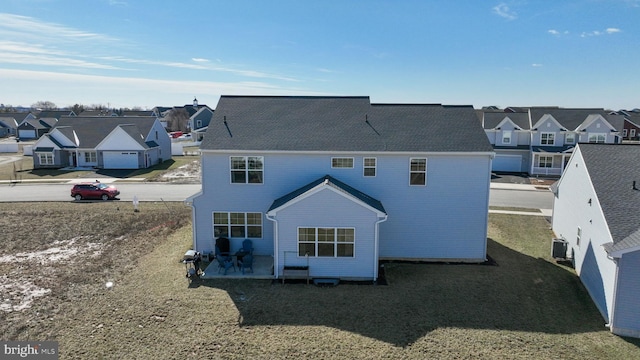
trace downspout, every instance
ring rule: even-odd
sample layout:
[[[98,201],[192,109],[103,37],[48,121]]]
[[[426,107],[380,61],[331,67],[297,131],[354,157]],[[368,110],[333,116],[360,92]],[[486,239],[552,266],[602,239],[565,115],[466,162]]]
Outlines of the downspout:
[[[266,215],[267,220],[272,221],[274,224],[274,241],[273,239],[274,247],[274,253],[273,257],[274,265],[274,278],[277,279],[279,278],[279,255],[278,250],[279,252],[278,244],[279,246],[278,231],[278,222],[273,215],[266,214],[265,217]]]
[[[385,214],[384,213],[384,217],[380,219],[375,222],[374,239],[375,244],[374,249],[374,259],[373,263],[374,267],[374,273],[373,271],[374,277],[374,282],[377,281],[378,276],[379,260],[379,224],[387,220],[389,215]]]
[[[193,201],[189,202],[184,201],[188,204],[187,205],[191,207],[192,211],[192,230],[193,246],[193,250],[198,251],[197,237],[196,235],[197,233],[196,228],[197,224],[196,217],[196,209],[193,203]]]

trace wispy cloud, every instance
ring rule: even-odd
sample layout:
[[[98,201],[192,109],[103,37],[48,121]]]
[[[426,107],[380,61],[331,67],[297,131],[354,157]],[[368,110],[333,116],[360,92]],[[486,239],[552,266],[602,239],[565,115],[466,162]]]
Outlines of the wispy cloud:
[[[58,72],[6,69],[0,68],[0,76],[3,80],[3,85],[13,88],[20,89],[33,87],[32,93],[46,94],[47,98],[59,105],[76,102],[88,104],[95,103],[101,103],[107,100],[114,106],[145,106],[150,107],[164,103],[172,103],[177,96],[192,97],[194,93],[206,95],[213,97],[222,94],[254,94],[277,95],[287,94],[296,95],[328,95],[324,93],[293,87],[284,87],[265,82],[237,81],[225,82],[153,79],[138,77],[89,75]],[[131,103],[131,93],[153,93],[155,104],[141,104]],[[16,102],[9,95],[4,103]],[[82,91],[87,88],[97,89],[92,92]],[[67,94],[59,91],[61,87],[67,90]],[[73,99],[69,97],[69,93],[75,94]],[[126,84],[126,91],[123,91],[123,84]]]
[[[538,63],[534,63],[533,62],[532,67],[543,67],[543,64]]]
[[[559,31],[555,29],[551,29],[546,32],[554,36],[563,36],[569,35],[569,31],[565,30],[566,31]]]
[[[169,61],[150,59],[137,59],[120,55],[102,55],[106,53],[122,53],[119,39],[107,35],[79,30],[59,24],[43,22],[35,18],[5,13],[0,13],[0,39],[15,39],[11,41],[0,41],[0,63],[22,65],[45,66],[50,69],[59,68],[77,68],[101,70],[116,70],[137,71],[134,66],[122,67],[118,64],[147,65],[186,69],[223,72],[251,78],[270,79],[295,82],[299,80],[289,76],[236,67],[214,65],[206,58],[191,58],[191,62]],[[81,48],[83,53],[77,53],[70,49]]]
[[[622,32],[622,30],[618,28],[608,28],[602,31],[597,30],[588,32],[583,32],[580,37],[589,37],[605,35],[610,35]]]
[[[30,17],[6,13],[0,13],[0,38],[14,38],[18,37],[27,40],[35,40],[41,42],[47,41],[56,44],[65,44],[82,41],[87,42],[107,42],[116,43],[122,40],[102,34],[99,34],[80,30],[68,27],[60,24],[44,22],[40,20]]]
[[[508,20],[513,20],[517,19],[517,13],[509,8],[509,7],[505,2],[493,7],[493,12],[497,15],[504,18]]]

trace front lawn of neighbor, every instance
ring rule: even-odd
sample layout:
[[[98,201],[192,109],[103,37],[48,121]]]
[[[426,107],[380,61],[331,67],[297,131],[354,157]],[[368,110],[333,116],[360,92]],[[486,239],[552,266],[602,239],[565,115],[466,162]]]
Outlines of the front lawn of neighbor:
[[[161,175],[167,172],[177,169],[182,166],[187,165],[195,161],[199,160],[199,156],[178,156],[146,169],[124,170],[106,170],[102,169],[88,170],[82,169],[78,170],[60,169],[33,169],[33,158],[30,156],[23,156],[16,162],[4,164],[0,164],[0,180],[14,181],[19,182],[23,180],[49,180],[53,182],[77,178],[93,178],[96,174],[123,179],[130,178],[144,178],[151,181],[163,181]]]
[[[0,339],[59,340],[60,358],[167,359],[241,358],[246,359],[452,359],[476,358],[517,359],[640,359],[640,341],[612,335],[571,268],[555,264],[549,257],[552,234],[543,217],[490,214],[488,251],[495,265],[385,263],[386,285],[341,284],[334,288],[300,284],[275,284],[267,280],[214,280],[186,282],[184,265],[179,262],[191,243],[190,208],[180,203],[143,203],[138,213],[111,203],[0,203],[0,227],[4,232],[0,244],[0,266],[3,276],[0,288]]]

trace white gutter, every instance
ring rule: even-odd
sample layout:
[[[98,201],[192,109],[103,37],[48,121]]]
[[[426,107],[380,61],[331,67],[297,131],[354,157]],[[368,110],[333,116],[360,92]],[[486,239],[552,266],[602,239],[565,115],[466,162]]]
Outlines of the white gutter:
[[[274,224],[274,254],[273,258],[274,266],[274,278],[277,279],[279,278],[279,255],[278,250],[279,252],[278,243],[279,245],[278,232],[278,222],[273,215],[265,214],[265,216],[268,220],[273,222]]]
[[[375,232],[374,236],[375,240],[374,239],[375,244],[374,249],[374,281],[377,281],[378,276],[379,260],[379,224],[387,220],[389,215],[385,214],[384,217],[375,222],[375,228],[374,232]]]

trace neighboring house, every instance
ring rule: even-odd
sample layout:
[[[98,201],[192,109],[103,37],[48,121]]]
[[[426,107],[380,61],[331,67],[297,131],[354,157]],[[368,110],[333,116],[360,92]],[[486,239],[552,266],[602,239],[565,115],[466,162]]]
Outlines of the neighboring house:
[[[626,113],[620,115],[623,115],[624,119],[623,140],[637,141],[640,140],[640,114],[628,112],[624,112]]]
[[[14,136],[17,134],[17,130],[18,124],[14,118],[12,117],[6,117],[2,116],[5,114],[0,113],[0,137]]]
[[[640,266],[640,213],[637,208],[640,203],[640,169],[635,165],[640,157],[640,145],[578,144],[563,175],[554,187],[554,199],[552,227],[557,237],[567,241],[566,256],[572,260],[576,271],[591,297],[613,333],[625,336],[640,337]]]
[[[148,168],[171,158],[171,144],[165,130],[156,117],[108,117],[63,117],[51,131],[36,142],[33,147],[34,168],[91,167],[109,169],[129,169]]]
[[[40,111],[37,115],[38,118],[55,118],[58,120],[63,116],[76,116],[76,114],[71,110],[42,110],[44,111]]]
[[[529,112],[524,112],[482,111],[482,123],[486,134],[496,154],[492,164],[492,170],[498,172],[510,172],[525,173],[529,172],[531,155],[531,126]]]
[[[124,110],[120,112],[120,116],[156,116],[154,111],[150,110]]]
[[[56,124],[58,120],[55,118],[40,118],[38,119],[26,119],[21,122],[18,127],[18,138],[21,140],[27,140],[38,139],[43,135],[49,132]]]
[[[188,126],[191,131],[193,141],[200,142],[202,140],[210,122],[213,116],[214,111],[207,107],[201,107],[198,111],[189,118]]]
[[[114,116],[118,116],[118,114],[112,109],[101,109],[97,110],[86,110],[81,112],[78,116],[85,117],[99,117]]]
[[[309,263],[310,277],[329,277],[345,279],[377,279],[379,260],[392,259],[428,261],[481,262],[486,260],[489,189],[493,151],[471,106],[454,106],[411,104],[371,104],[368,97],[319,97],[221,96],[201,147],[202,191],[187,200],[193,207],[193,247],[204,253],[214,252],[214,240],[221,236],[230,237],[232,251],[239,249],[244,238],[252,239],[256,254],[273,256],[275,278],[281,277],[285,266],[300,266]],[[454,127],[457,136],[450,136]]]
[[[603,109],[582,109],[549,107],[532,107],[530,110],[532,126],[532,161],[530,175],[551,175],[558,176],[562,174],[577,143],[596,143],[619,144],[622,140],[620,129],[623,129],[623,117],[619,115],[610,115]]]

